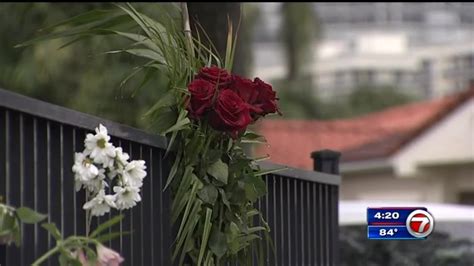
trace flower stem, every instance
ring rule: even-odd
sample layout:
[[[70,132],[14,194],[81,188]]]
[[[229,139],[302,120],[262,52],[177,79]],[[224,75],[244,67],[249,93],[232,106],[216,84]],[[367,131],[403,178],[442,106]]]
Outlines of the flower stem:
[[[185,2],[183,2],[179,5],[181,5],[182,19],[183,23],[183,27],[184,33],[187,39],[188,43],[188,51],[192,59],[193,57],[194,59],[194,50],[192,36],[190,27],[189,16],[187,5],[187,3]]]
[[[50,250],[42,256],[36,260],[36,261],[32,263],[32,266],[36,266],[39,265],[49,257],[55,253],[59,250],[59,246],[56,246],[56,247]]]
[[[91,219],[90,218],[91,214],[90,216],[90,209],[86,210],[86,236],[89,236],[90,230]],[[86,191],[86,201],[87,203],[90,199],[90,195],[89,191]]]

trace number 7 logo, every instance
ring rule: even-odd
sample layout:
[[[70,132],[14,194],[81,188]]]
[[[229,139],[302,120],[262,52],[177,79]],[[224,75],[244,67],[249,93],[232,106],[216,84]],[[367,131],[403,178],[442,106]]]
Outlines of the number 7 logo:
[[[416,230],[413,225],[416,223],[414,222],[421,222],[419,225],[417,232],[419,233],[423,233],[426,226],[427,224],[428,226],[430,221],[428,217],[422,216],[416,216],[411,219],[410,227],[411,225],[412,229],[414,229]]]
[[[413,236],[417,238],[424,238],[431,234],[434,228],[434,220],[430,213],[426,211],[422,210],[416,210],[411,212],[407,218],[406,223],[406,227],[408,232]]]

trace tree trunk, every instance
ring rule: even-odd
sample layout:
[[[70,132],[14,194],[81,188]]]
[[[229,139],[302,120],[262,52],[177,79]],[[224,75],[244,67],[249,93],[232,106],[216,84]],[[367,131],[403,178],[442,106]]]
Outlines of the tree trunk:
[[[195,33],[197,28],[198,30],[197,21],[209,36],[217,51],[222,59],[225,59],[225,54],[227,42],[228,18],[232,22],[234,33],[239,23],[241,12],[241,4],[232,2],[226,3],[204,3],[188,2],[188,9],[191,22],[191,30]],[[239,55],[238,53],[239,49],[237,49],[234,62],[234,66],[239,65]],[[208,46],[210,45],[201,34],[201,40]],[[242,42],[238,40],[238,46]]]

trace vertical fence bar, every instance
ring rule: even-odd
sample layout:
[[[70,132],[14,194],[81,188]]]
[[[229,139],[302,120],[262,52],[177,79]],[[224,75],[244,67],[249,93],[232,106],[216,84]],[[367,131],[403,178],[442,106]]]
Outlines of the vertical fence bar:
[[[8,111],[7,118],[7,139],[6,143],[7,151],[7,169],[6,173],[7,183],[6,190],[7,188],[6,199],[7,204],[17,207],[21,206],[21,191],[20,162],[21,158],[20,139],[20,113]],[[21,265],[21,250],[11,245],[7,248],[6,265]]]
[[[133,230],[132,237],[131,242],[132,240],[132,259],[133,265],[138,265],[136,266],[142,265],[143,261],[142,260],[142,251],[144,247],[141,245],[143,237],[143,229],[141,221],[142,211],[143,205],[144,203],[142,199],[136,206],[131,209],[131,222],[132,220],[131,230]],[[131,160],[138,160],[142,158],[140,150],[141,146],[136,143],[130,143],[130,147],[131,151],[130,152]],[[140,193],[143,197],[145,192],[143,186]],[[146,178],[143,182],[147,182]]]
[[[145,146],[140,146],[140,158],[144,160],[147,168],[147,175],[144,180],[141,195],[142,193],[141,212],[141,218],[140,216],[141,224],[141,244],[140,242],[141,247],[142,265],[154,265],[152,262],[153,246],[152,242],[153,240],[153,226],[151,219],[150,219],[152,211],[152,198],[151,194],[152,192],[151,187],[152,189],[153,174],[151,166],[151,157],[150,148]]]
[[[76,223],[76,230],[78,235],[85,235],[86,231],[86,224],[85,211],[83,208],[84,203],[86,202],[85,193],[82,189],[81,191],[75,193],[76,203],[75,207]],[[76,128],[74,132],[75,152],[82,152],[84,149],[84,140],[86,136],[87,132],[82,129]]]
[[[7,127],[6,123],[7,119],[7,112],[4,108],[0,108],[0,203],[6,203],[6,145],[7,141],[6,131]],[[0,245],[0,264],[6,265],[6,245]]]
[[[324,222],[326,226],[325,231],[325,241],[326,247],[325,254],[325,262],[330,265],[337,265],[339,262],[339,244],[338,209],[338,187],[334,185],[325,185],[324,193],[325,197],[324,204],[326,210],[324,214],[326,218]],[[311,156],[314,160],[314,170],[321,172],[335,175],[339,175],[339,159],[341,154],[338,152],[330,150],[324,150],[320,151],[312,152]]]
[[[49,210],[48,214],[51,218],[51,222],[55,223],[59,231],[63,233],[62,215],[64,211],[61,205],[63,191],[62,190],[61,170],[62,166],[61,149],[61,124],[53,122],[48,122],[49,136],[48,142],[49,148],[48,164],[49,172],[48,181],[49,179]],[[50,235],[50,241],[49,248],[53,248],[56,244],[56,240]],[[57,256],[54,256],[54,258],[49,260],[51,265],[55,265],[57,261]]]
[[[35,209],[35,193],[34,189],[36,185],[35,175],[34,171],[35,167],[34,148],[34,119],[30,116],[24,114],[22,124],[22,165],[22,205],[30,208]],[[23,248],[21,249],[27,251],[22,253],[23,263],[25,265],[31,265],[35,258],[35,225],[24,225],[22,233],[22,242]]]
[[[74,163],[74,154],[75,150],[74,143],[74,132],[72,127],[63,125],[61,127],[61,156],[62,164],[61,168],[62,188],[62,207],[63,211],[62,216],[62,222],[63,235],[67,237],[75,234],[75,214],[76,216],[75,207],[75,199],[76,193],[74,183],[74,175],[72,171],[72,166]]]

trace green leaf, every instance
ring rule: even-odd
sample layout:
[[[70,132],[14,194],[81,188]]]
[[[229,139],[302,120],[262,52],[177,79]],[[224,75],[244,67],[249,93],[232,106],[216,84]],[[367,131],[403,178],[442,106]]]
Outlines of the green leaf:
[[[110,15],[100,20],[95,20],[88,23],[79,25],[60,32],[56,32],[44,35],[17,45],[16,44],[15,48],[27,46],[43,41],[61,38],[91,34],[103,34],[104,32],[103,30],[99,30],[99,28],[104,29],[108,27],[116,26],[130,21],[130,18],[126,15]],[[68,22],[66,20],[65,24]]]
[[[160,135],[164,135],[167,130],[175,124],[178,117],[178,115],[173,109],[172,111],[169,107],[165,107],[153,111],[153,114],[150,114],[152,121],[152,123],[151,128],[155,131],[159,133]]]
[[[257,227],[252,227],[248,229],[248,232],[250,233],[259,232],[257,231],[262,231],[266,230],[266,228],[262,226],[255,226]]]
[[[253,140],[263,138],[265,137],[261,135],[249,130],[247,130],[242,137],[242,139]]]
[[[228,165],[223,162],[220,159],[210,166],[207,172],[212,176],[222,183],[227,184],[228,178]]]
[[[20,227],[18,223],[16,223],[15,226],[12,231],[13,239],[14,242],[17,247],[20,247],[21,243],[21,236]]]
[[[230,201],[234,204],[240,205],[246,203],[247,201],[245,189],[245,183],[241,181],[239,181],[233,186],[232,187]]]
[[[96,265],[97,259],[98,256],[97,256],[96,252],[87,246],[82,247],[85,249],[86,253],[87,260],[90,266],[91,265]]]
[[[98,241],[102,243],[103,243],[110,240],[114,239],[121,236],[130,235],[131,233],[132,232],[124,231],[122,232],[114,232],[106,234],[101,235],[95,238]]]
[[[193,166],[187,166],[181,178],[181,182],[178,186],[178,190],[174,196],[173,202],[171,207],[172,211],[171,220],[173,224],[184,209],[188,200],[192,196],[189,189],[193,182],[198,179],[193,173]]]
[[[254,202],[260,197],[265,195],[266,193],[266,185],[264,181],[261,178],[257,177],[250,177],[245,180],[245,184],[244,188],[245,190],[246,198],[252,202]]]
[[[153,62],[149,62],[146,64],[141,66],[135,67],[133,71],[120,82],[120,88],[123,88],[124,86],[130,79],[143,70],[144,70],[147,65],[151,65],[152,63]]]
[[[105,222],[100,224],[90,235],[91,238],[93,238],[99,234],[103,231],[112,226],[120,222],[124,217],[124,215],[122,214],[114,217]]]
[[[282,168],[277,168],[268,170],[264,170],[260,171],[254,173],[255,176],[260,176],[269,174],[281,171],[287,170],[289,168],[287,167],[280,167]]]
[[[57,241],[62,239],[60,232],[54,223],[43,223],[41,226],[47,230]]]
[[[202,235],[202,239],[200,247],[201,247],[200,250],[199,254],[198,261],[197,265],[201,265],[202,260],[204,255],[204,251],[205,251],[212,226],[211,219],[212,214],[212,210],[208,208],[206,210],[206,215],[204,225],[204,229]]]
[[[210,165],[216,162],[220,159],[221,159],[223,152],[219,150],[212,149],[207,152],[207,158],[206,158]]]
[[[9,231],[14,228],[15,224],[18,223],[18,222],[13,211],[6,208],[1,205],[0,206],[0,231]]]
[[[218,188],[218,190],[221,196],[222,200],[222,201],[226,207],[230,210],[231,209],[229,200],[228,200],[226,192],[222,188]]]
[[[263,161],[270,159],[270,156],[268,155],[260,157],[258,157],[253,159],[254,162],[258,162]]]
[[[232,69],[231,55],[232,57],[232,40],[233,30],[232,23],[229,18],[228,21],[228,29],[227,40],[225,56],[225,69],[227,69],[230,73]]]
[[[239,228],[235,222],[231,222],[227,230],[226,228],[226,235],[228,246],[228,250],[229,250],[231,254],[235,254],[238,249],[240,246],[239,241],[238,243],[237,239],[240,233],[240,229]]]
[[[261,237],[255,234],[252,234],[243,236],[237,238],[236,242],[240,244],[239,245],[235,250],[232,251],[235,253],[246,247],[250,245],[250,242],[256,239],[261,239]]]
[[[187,116],[187,111],[184,109],[182,109],[175,124],[164,132],[165,134],[170,132],[175,131],[182,130],[185,126],[190,124],[191,122]]]
[[[11,241],[15,242],[16,246],[20,247],[21,242],[20,229],[19,221],[18,220],[12,211],[8,210],[0,206],[0,243],[5,244],[3,243],[10,245]]]
[[[258,199],[258,195],[256,191],[252,185],[250,184],[246,184],[244,190],[245,188],[245,195],[246,199],[252,202],[254,202]]]
[[[177,238],[180,238],[186,223],[187,222],[189,213],[193,204],[195,205],[199,202],[201,202],[200,200],[196,201],[195,199],[197,190],[199,185],[198,183],[201,181],[197,180],[194,180],[194,183],[190,193],[190,196],[183,215],[180,227],[177,234]],[[193,215],[189,216],[189,220],[190,220],[194,219]]]
[[[197,194],[198,194],[199,198],[203,200],[206,204],[207,203],[214,205],[218,195],[218,191],[217,190],[213,185],[210,184],[205,186],[200,190],[199,190]]]
[[[186,228],[186,236],[185,234],[186,239],[185,242],[185,246],[187,243],[187,248],[189,248],[189,241],[191,241],[193,233],[197,225],[201,218],[201,217],[197,212],[193,214],[193,217],[195,217],[195,219],[191,221],[189,221],[188,225]],[[180,257],[179,265],[183,265],[184,258],[186,253],[185,249],[186,247],[183,247],[183,250]],[[195,209],[200,210],[200,206],[201,202],[199,200],[199,206]],[[176,251],[178,251],[180,246],[181,246],[179,242]],[[176,256],[173,256],[173,261],[175,257]],[[184,238],[184,237],[182,238],[183,240]]]
[[[244,132],[246,133],[241,137],[240,142],[241,143],[253,143],[266,144],[267,142],[267,141],[263,136],[248,130],[248,131]]]
[[[77,24],[75,25],[80,25],[89,23],[100,20],[108,17],[112,14],[117,12],[114,10],[93,10],[75,16],[73,17],[52,25],[45,28],[41,29],[41,31],[49,30],[67,24],[72,25]]]
[[[43,220],[48,216],[35,211],[27,207],[21,207],[17,209],[16,208],[16,212],[20,221],[24,223],[31,224],[37,223]]]
[[[153,51],[153,50],[142,48],[136,48],[134,49],[115,50],[111,51],[105,52],[105,54],[127,53],[140,57],[151,59],[161,63],[165,63],[163,56],[158,53]]]
[[[177,242],[174,253],[173,252],[172,259],[174,260],[178,253],[178,252],[182,246],[186,241],[185,241],[188,236],[194,229],[198,222],[199,222],[202,202],[202,201],[198,199],[192,202],[194,203],[190,216],[193,219],[182,220],[183,227],[182,232],[183,232],[181,235],[181,227],[180,230],[177,236]]]
[[[152,40],[147,37],[139,34],[129,33],[117,31],[112,31],[116,34],[120,36],[122,36],[131,40],[132,40],[149,48],[156,52],[161,52],[161,50]]]
[[[228,248],[227,245],[226,235],[218,230],[219,229],[215,229],[211,235],[209,241],[209,246],[212,252],[219,258],[220,258],[226,253]]]
[[[148,26],[143,23],[143,21],[142,17],[138,14],[137,14],[136,10],[133,9],[131,5],[127,5],[127,7],[125,7],[121,5],[115,4],[118,7],[127,13],[132,19],[136,21],[136,22],[149,37],[150,37],[153,35],[151,31],[149,30]]]
[[[82,266],[82,263],[77,259],[72,256],[70,252],[68,252],[65,248],[61,247],[62,248],[59,248],[60,253],[58,258],[60,266]]]
[[[132,97],[136,97],[135,96],[139,90],[151,80],[156,77],[156,72],[158,71],[156,67],[157,66],[161,66],[158,64],[153,64],[149,65],[146,65],[143,67],[147,68],[146,71],[145,76],[139,86],[135,88],[132,94]]]
[[[6,235],[10,234],[12,232],[8,229],[0,231],[0,237]]]
[[[179,150],[176,156],[175,160],[168,176],[166,184],[163,190],[163,191],[167,189],[167,188],[172,182],[175,176],[180,162],[182,158],[182,152],[183,151]]]
[[[176,104],[176,99],[173,91],[171,90],[167,90],[156,103],[146,112],[144,116],[148,116],[154,112],[164,107],[168,107]]]
[[[258,210],[254,209],[251,210],[247,212],[247,217],[251,217],[259,214],[260,212]]]

